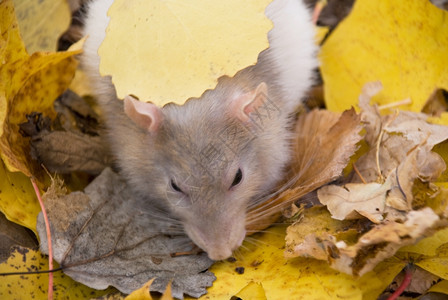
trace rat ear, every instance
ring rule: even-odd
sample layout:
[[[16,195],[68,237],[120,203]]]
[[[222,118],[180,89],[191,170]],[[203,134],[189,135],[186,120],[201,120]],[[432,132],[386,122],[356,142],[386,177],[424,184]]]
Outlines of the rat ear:
[[[145,103],[138,100],[132,96],[130,94],[124,98],[124,110],[126,115],[137,125],[141,128],[146,130],[149,132],[156,132],[163,118],[162,112],[160,108],[155,105],[151,103]]]
[[[241,95],[237,97],[234,101],[233,111],[239,119],[243,121],[243,122],[247,122],[250,118],[250,114],[257,111],[257,109],[265,104],[267,96],[268,91],[266,83],[262,81],[255,90]]]

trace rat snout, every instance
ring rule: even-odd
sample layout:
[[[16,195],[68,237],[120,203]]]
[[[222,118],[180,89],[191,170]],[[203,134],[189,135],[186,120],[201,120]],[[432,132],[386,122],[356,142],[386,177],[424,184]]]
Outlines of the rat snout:
[[[214,224],[199,227],[195,226],[185,226],[185,229],[190,238],[202,249],[207,253],[210,259],[215,260],[222,260],[231,256],[234,250],[240,247],[245,237],[246,233],[244,226],[234,226],[238,224],[227,223],[222,226],[214,226]]]
[[[232,256],[233,251],[234,251],[240,247],[245,237],[246,231],[244,230],[243,232],[239,232],[237,236],[235,233],[235,236],[231,235],[226,238],[225,233],[222,240],[220,237],[215,237],[214,236],[215,240],[210,242],[206,245],[204,250],[206,251],[210,259],[215,260],[222,260]]]
[[[233,252],[230,248],[219,248],[211,250],[207,253],[210,259],[217,261],[225,259],[231,256]]]

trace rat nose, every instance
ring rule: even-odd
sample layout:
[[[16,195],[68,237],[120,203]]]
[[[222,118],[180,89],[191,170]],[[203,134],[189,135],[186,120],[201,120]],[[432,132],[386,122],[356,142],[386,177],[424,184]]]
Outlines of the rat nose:
[[[233,251],[237,249],[242,243],[245,237],[245,232],[244,230],[238,238],[236,237],[239,236],[235,234],[229,237],[228,236],[229,240],[226,239],[224,242],[218,244],[214,243],[208,244],[206,251],[210,259],[215,260],[223,260],[229,258],[233,253]]]
[[[232,250],[228,248],[220,248],[218,249],[213,249],[212,251],[208,251],[208,255],[210,259],[218,261],[221,260],[225,259],[231,256],[232,254]]]

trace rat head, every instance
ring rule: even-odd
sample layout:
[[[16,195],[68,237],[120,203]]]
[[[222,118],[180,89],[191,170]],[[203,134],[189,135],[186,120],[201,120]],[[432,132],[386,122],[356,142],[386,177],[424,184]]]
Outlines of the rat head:
[[[181,106],[175,105],[167,105],[162,109],[150,103],[143,103],[129,96],[125,98],[124,106],[126,114],[139,128],[142,133],[141,150],[135,149],[132,157],[137,160],[135,164],[122,163],[122,167],[127,176],[134,179],[130,182],[144,198],[159,202],[174,216],[181,222],[187,235],[214,260],[224,259],[230,256],[242,243],[246,234],[245,226],[247,209],[251,202],[262,196],[279,180],[287,155],[287,138],[285,124],[280,113],[271,116],[273,120],[263,120],[264,124],[256,123],[254,113],[266,104],[268,92],[266,84],[262,83],[253,89],[223,88],[218,85],[216,89],[208,91],[199,99],[191,99]],[[126,164],[134,166],[138,163],[137,175],[135,168],[126,170]]]

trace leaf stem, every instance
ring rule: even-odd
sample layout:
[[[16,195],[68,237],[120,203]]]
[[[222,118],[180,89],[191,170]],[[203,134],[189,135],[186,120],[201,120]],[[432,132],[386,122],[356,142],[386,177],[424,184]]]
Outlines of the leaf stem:
[[[51,233],[50,228],[49,221],[41,195],[38,187],[34,179],[31,176],[30,180],[32,184],[40,205],[44,220],[46,231],[48,248],[49,264],[49,270],[53,270],[53,253],[52,246]],[[49,272],[48,293],[48,300],[52,300],[53,298],[53,272]]]
[[[405,275],[401,284],[398,288],[387,300],[396,300],[404,291],[409,285],[410,284],[412,280],[413,272],[412,264],[408,264],[405,268]]]

